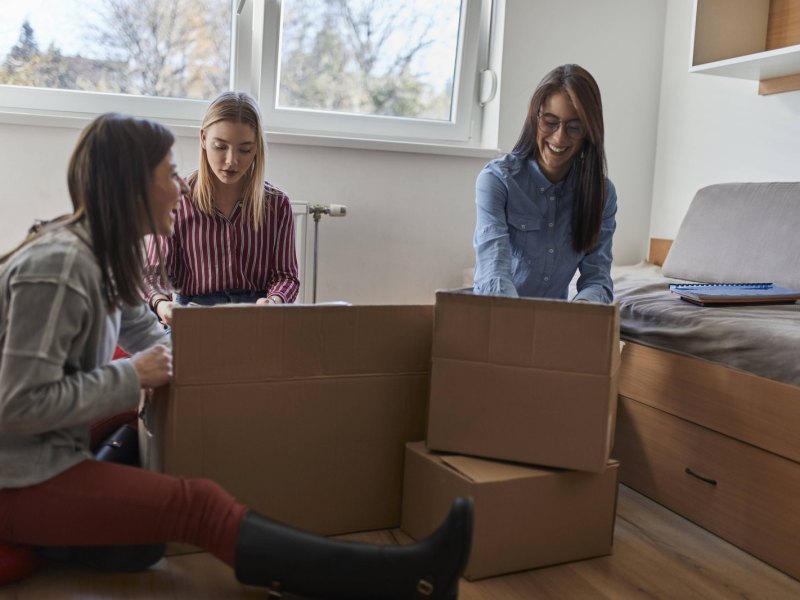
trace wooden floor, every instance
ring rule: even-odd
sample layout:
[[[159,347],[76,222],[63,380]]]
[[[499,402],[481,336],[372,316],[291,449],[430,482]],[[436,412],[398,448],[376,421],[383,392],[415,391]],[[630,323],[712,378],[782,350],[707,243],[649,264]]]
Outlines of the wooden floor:
[[[631,490],[621,485],[613,555],[470,583],[462,580],[460,600],[601,599],[750,599],[762,598],[775,600],[800,598],[800,583]],[[108,575],[70,567],[49,567],[28,580],[0,589],[0,600],[75,600],[128,598],[188,600],[232,598],[265,598],[264,591],[243,587],[236,582],[231,570],[206,553],[167,557],[147,572],[133,575]],[[409,539],[398,530],[343,536],[348,539],[386,543],[406,543]]]

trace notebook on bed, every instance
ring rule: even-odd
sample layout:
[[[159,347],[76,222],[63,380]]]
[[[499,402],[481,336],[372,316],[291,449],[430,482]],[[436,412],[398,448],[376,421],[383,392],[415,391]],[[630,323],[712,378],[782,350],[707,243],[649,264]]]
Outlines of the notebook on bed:
[[[700,283],[696,284],[670,284],[670,291],[686,301],[701,305],[748,304],[783,303],[793,303],[800,299],[800,291],[786,288],[770,283]]]

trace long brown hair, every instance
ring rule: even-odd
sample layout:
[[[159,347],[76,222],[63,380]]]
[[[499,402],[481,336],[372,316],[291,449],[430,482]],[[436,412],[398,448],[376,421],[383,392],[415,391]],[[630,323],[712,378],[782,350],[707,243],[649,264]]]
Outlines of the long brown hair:
[[[566,64],[554,69],[543,78],[532,95],[527,116],[521,133],[512,151],[526,159],[538,159],[537,124],[542,105],[553,94],[563,92],[567,94],[586,130],[582,148],[576,158],[578,193],[572,217],[573,235],[573,248],[579,252],[590,252],[598,243],[606,194],[607,167],[604,146],[604,128],[601,97],[598,85],[590,73],[578,65]]]
[[[74,213],[59,218],[33,232],[23,243],[20,248],[52,228],[86,220],[92,238],[92,249],[102,274],[103,292],[110,311],[122,301],[131,305],[141,304],[143,292],[144,234],[154,232],[152,215],[150,209],[150,190],[153,173],[156,167],[168,154],[174,143],[174,136],[166,127],[151,121],[109,113],[100,116],[83,130],[69,161],[67,179]],[[147,217],[148,225],[142,225],[142,210]],[[2,259],[8,259],[19,247]]]
[[[210,103],[202,122],[202,128],[206,129],[217,122],[226,121],[248,125],[254,130],[256,139],[255,155],[252,166],[245,175],[242,211],[244,215],[249,215],[255,229],[259,228],[264,218],[265,198],[264,172],[265,166],[265,141],[260,112],[254,98],[243,92],[228,91],[221,94]],[[210,215],[214,212],[213,195],[215,177],[209,164],[205,148],[200,144],[199,169],[188,178],[188,183],[192,189],[191,198],[195,205],[203,212]]]

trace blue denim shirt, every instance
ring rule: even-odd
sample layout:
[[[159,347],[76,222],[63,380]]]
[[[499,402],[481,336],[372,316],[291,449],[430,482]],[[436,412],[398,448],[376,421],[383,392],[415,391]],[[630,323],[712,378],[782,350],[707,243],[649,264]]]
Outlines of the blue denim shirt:
[[[610,269],[612,258],[612,239],[616,226],[617,197],[614,185],[607,180],[607,196],[597,248],[587,254],[573,250],[571,235],[572,212],[576,193],[574,169],[563,181],[553,184],[545,177],[534,159],[528,160],[514,154],[508,154],[487,164],[478,177],[476,185],[477,223],[473,242],[476,252],[476,260],[474,292],[479,294],[567,299],[569,285],[576,271],[580,271],[575,299],[609,304],[614,297]]]

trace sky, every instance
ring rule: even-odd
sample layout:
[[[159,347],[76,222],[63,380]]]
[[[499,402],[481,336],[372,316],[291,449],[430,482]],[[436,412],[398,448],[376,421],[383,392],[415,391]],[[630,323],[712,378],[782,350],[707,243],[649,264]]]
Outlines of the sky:
[[[34,30],[34,36],[40,48],[44,50],[54,41],[64,54],[71,55],[80,53],[86,57],[85,31],[84,26],[92,12],[92,6],[97,4],[99,0],[0,0],[0,57],[4,57],[19,38],[22,24],[27,17]]]
[[[65,56],[79,55],[90,58],[105,58],[91,53],[92,44],[87,43],[87,27],[96,7],[102,5],[104,0],[0,0],[0,63],[19,38],[22,24],[27,18],[33,28],[34,37],[40,49],[45,51],[52,42]],[[427,80],[437,86],[452,76],[453,60],[452,36],[452,27],[457,26],[456,21],[433,31],[435,44],[423,53],[425,63],[419,74],[422,80]],[[404,7],[430,8],[427,0],[405,0]],[[387,45],[387,50],[409,39],[409,34],[393,36]],[[440,5],[449,5],[451,10],[459,5],[459,0],[441,0]],[[354,0],[355,5],[359,4],[358,0]]]
[[[86,25],[93,12],[93,7],[102,4],[103,0],[0,0],[0,58],[4,57],[18,40],[23,22],[27,18],[33,27],[35,39],[43,51],[53,42],[66,55],[81,55],[91,57],[90,46],[86,44]],[[443,68],[435,62],[437,55],[448,54],[438,47],[431,57],[434,63],[429,66],[435,70]],[[418,3],[423,6],[430,0],[410,0],[411,6]],[[435,35],[437,41],[442,41],[449,36]],[[450,57],[446,62],[452,65]],[[447,0],[452,4],[454,0]]]

